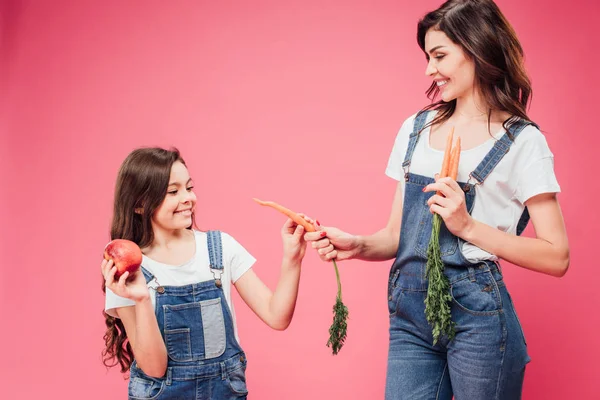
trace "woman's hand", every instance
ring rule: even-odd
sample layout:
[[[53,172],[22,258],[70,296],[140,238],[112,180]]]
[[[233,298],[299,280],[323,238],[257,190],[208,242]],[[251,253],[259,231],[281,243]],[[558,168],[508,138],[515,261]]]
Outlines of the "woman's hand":
[[[448,177],[438,179],[433,183],[426,186],[423,190],[425,192],[437,191],[438,192],[429,198],[427,203],[430,207],[430,212],[440,215],[449,231],[456,236],[464,238],[473,225],[473,219],[467,210],[466,206],[465,195],[463,191],[456,181]]]
[[[356,236],[352,235],[334,227],[323,227],[316,221],[315,227],[317,228],[317,232],[309,232],[304,235],[305,240],[312,243],[312,247],[317,249],[319,256],[324,261],[329,261],[333,259],[340,261],[354,258],[359,253],[359,242]]]

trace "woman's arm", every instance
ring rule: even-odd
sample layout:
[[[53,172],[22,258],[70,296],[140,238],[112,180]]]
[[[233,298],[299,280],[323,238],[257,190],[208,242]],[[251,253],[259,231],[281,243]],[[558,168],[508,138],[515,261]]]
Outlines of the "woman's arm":
[[[567,271],[569,264],[569,246],[564,222],[558,201],[554,193],[544,193],[533,197],[526,202],[536,234],[535,238],[522,237],[504,232],[473,219],[468,213],[466,209],[463,191],[455,181],[449,178],[442,178],[435,183],[427,186],[425,191],[433,191],[440,190],[445,197],[434,195],[428,201],[431,211],[439,214],[443,219],[448,229],[454,234],[482,249],[518,266],[557,277],[562,277]]]
[[[371,235],[366,236],[352,235],[333,227],[319,227],[318,232],[310,232],[305,234],[305,240],[313,242],[312,246],[317,249],[322,260],[328,261],[334,258],[339,261],[350,259],[359,259],[369,261],[381,261],[390,259],[395,257],[398,248],[402,216],[403,200],[402,184],[398,183],[394,196],[390,215],[387,225],[382,229]],[[322,237],[323,232],[326,232],[326,237]]]

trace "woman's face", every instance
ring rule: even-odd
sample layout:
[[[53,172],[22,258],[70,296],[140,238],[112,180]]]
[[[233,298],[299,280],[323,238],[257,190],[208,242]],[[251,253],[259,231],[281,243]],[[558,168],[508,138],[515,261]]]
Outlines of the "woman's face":
[[[433,79],[440,91],[440,96],[443,101],[447,102],[472,94],[475,86],[475,64],[465,53],[461,47],[450,40],[444,32],[432,29],[428,30],[425,36],[425,50],[427,53],[428,62],[425,74]]]

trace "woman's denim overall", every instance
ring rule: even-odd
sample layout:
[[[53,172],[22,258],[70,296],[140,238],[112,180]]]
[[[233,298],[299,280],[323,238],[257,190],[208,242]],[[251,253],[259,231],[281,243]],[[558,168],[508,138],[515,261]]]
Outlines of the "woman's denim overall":
[[[220,277],[223,271],[221,237],[219,231],[209,231],[207,235],[210,261],[215,280],[180,286],[162,286],[156,281],[156,302],[155,311],[159,327],[166,345],[168,356],[168,365],[166,373],[162,378],[152,378],[143,373],[134,360],[131,367],[128,391],[129,399],[184,399],[188,400],[229,399],[246,399],[248,394],[245,379],[246,359],[243,351],[235,338],[232,319],[221,285]],[[155,280],[154,276],[142,268],[147,282]]]
[[[439,239],[446,275],[450,281],[452,300],[451,309],[452,319],[456,324],[456,337],[451,341],[443,335],[434,347],[430,326],[425,317],[425,300],[428,284],[426,277],[427,249],[430,237],[433,217],[426,202],[433,193],[425,193],[421,190],[435,179],[409,173],[412,155],[427,117],[427,112],[417,115],[403,166],[406,180],[400,240],[397,255],[390,272],[388,291],[388,303],[390,318],[390,337],[385,396],[386,400],[408,400],[451,399],[453,395],[456,400],[520,400],[526,364],[530,361],[523,332],[497,262],[489,261],[473,263],[466,260],[461,251],[462,240],[450,233],[443,223]],[[519,122],[508,129],[511,135],[505,134],[493,147],[470,176],[476,184],[458,182],[465,193],[467,210],[471,213],[475,199],[475,185],[481,184],[509,150],[514,139],[528,123]],[[526,208],[518,225],[517,234],[521,234],[529,219]]]

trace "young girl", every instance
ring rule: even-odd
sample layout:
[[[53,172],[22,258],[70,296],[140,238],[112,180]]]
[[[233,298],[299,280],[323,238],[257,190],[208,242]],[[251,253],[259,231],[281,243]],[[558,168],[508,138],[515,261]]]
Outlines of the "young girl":
[[[355,236],[331,227],[326,227],[327,237],[321,238],[318,232],[305,234],[305,239],[312,241],[324,260],[360,259],[377,261],[395,258],[389,277],[388,296],[390,334],[385,399],[452,399],[463,400],[520,399],[525,367],[530,360],[524,336],[500,269],[499,258],[533,271],[559,277],[564,275],[569,265],[569,249],[564,225],[556,195],[560,190],[553,169],[553,156],[542,133],[526,114],[531,88],[523,66],[523,52],[515,33],[492,0],[451,0],[426,15],[418,24],[418,43],[427,58],[426,74],[433,80],[427,95],[442,98],[406,120],[398,133],[385,173],[398,182],[389,220],[385,228],[369,236]],[[433,213],[439,214],[444,222],[440,236],[440,248],[450,289],[452,319],[455,324],[455,338],[445,335],[434,345],[432,330],[425,316],[425,300],[429,283],[426,277],[427,250],[432,226]],[[452,130],[463,141],[457,182],[450,178],[435,179],[441,167],[447,135]],[[535,238],[519,237],[530,218],[535,229]]]
[[[245,399],[247,395],[245,377],[246,357],[239,343],[230,285],[234,285],[243,300],[264,322],[274,329],[283,330],[289,325],[294,311],[300,275],[300,269],[306,246],[302,236],[303,228],[288,220],[282,228],[283,256],[280,279],[273,294],[251,269],[255,260],[231,235],[216,231],[203,232],[193,229],[196,200],[193,183],[185,164],[178,151],[144,147],[129,154],[120,168],[116,185],[111,238],[128,239],[138,244],[143,254],[142,268],[131,276],[126,272],[116,281],[113,261],[103,261],[101,267],[104,278],[106,297],[105,314],[107,329],[105,336],[106,348],[103,353],[105,365],[112,366],[119,362],[122,373],[130,369],[129,399]]]

